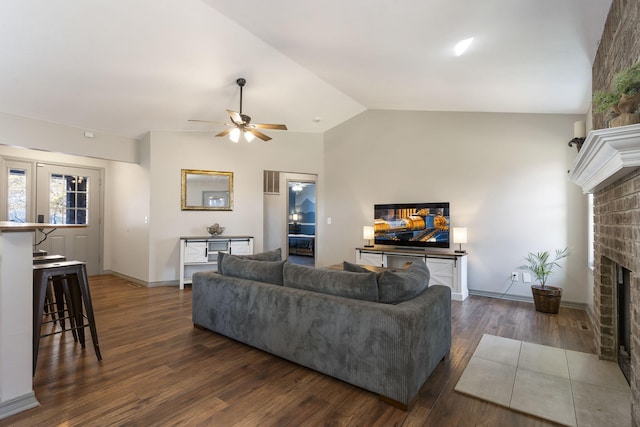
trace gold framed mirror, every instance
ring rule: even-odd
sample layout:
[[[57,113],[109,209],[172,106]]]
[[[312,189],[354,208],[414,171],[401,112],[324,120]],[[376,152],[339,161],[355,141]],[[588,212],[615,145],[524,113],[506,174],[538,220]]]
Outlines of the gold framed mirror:
[[[181,190],[181,210],[199,210],[222,211],[229,211],[233,210],[233,172],[228,172],[182,169]]]

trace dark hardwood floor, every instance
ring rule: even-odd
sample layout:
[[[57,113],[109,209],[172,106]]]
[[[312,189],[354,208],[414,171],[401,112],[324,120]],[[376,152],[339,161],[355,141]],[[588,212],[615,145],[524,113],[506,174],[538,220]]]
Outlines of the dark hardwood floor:
[[[90,282],[103,361],[98,364],[90,341],[83,351],[69,333],[42,338],[34,389],[41,406],[0,421],[0,425],[33,426],[175,425],[226,426],[233,425],[294,426],[550,426],[554,424],[457,393],[453,390],[483,333],[491,334],[585,352],[594,352],[593,334],[586,313],[581,310],[562,308],[558,316],[536,313],[531,304],[471,296],[466,302],[453,302],[451,355],[438,366],[422,389],[413,408],[407,413],[382,402],[376,395],[208,331],[194,328],[191,321],[191,289],[180,291],[175,287],[149,288],[134,285],[122,279],[107,275],[90,277]]]

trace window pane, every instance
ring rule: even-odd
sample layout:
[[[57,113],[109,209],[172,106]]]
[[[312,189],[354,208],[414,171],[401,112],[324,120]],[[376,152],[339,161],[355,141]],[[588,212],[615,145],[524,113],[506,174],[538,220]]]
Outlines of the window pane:
[[[67,191],[76,191],[76,177],[70,176],[65,176],[64,178],[66,183],[66,187]]]
[[[88,190],[88,178],[84,177],[78,177],[77,184],[77,191],[80,192],[87,192]]]
[[[8,190],[8,220],[14,222],[26,222],[26,209],[27,189],[26,170],[20,169],[14,169],[9,169]]]
[[[88,177],[65,175],[52,175],[50,183],[50,222],[58,224],[88,224],[88,214],[86,209],[88,202],[88,192],[89,186]]]

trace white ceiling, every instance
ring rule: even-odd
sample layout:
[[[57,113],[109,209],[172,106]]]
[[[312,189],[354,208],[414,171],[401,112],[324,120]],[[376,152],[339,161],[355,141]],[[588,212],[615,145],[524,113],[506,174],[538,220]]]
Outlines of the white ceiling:
[[[138,137],[150,130],[223,130],[222,126],[188,123],[188,118],[228,121],[225,109],[239,109],[238,77],[246,78],[243,112],[252,116],[255,123],[286,123],[292,131],[324,132],[366,109],[382,109],[584,114],[588,110],[591,84],[591,66],[611,0],[327,0],[317,2],[294,0],[34,0],[3,0],[0,4],[0,112],[8,113],[115,135]],[[468,37],[476,38],[466,54],[458,58],[452,53],[455,42]],[[266,132],[275,137],[278,131]]]

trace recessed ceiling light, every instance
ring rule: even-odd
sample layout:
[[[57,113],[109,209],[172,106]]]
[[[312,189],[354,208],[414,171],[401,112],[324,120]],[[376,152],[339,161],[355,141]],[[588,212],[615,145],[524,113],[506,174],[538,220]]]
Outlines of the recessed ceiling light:
[[[463,54],[468,48],[470,46],[474,39],[475,38],[471,37],[460,41],[456,44],[454,49],[456,57],[457,56],[459,56]]]

